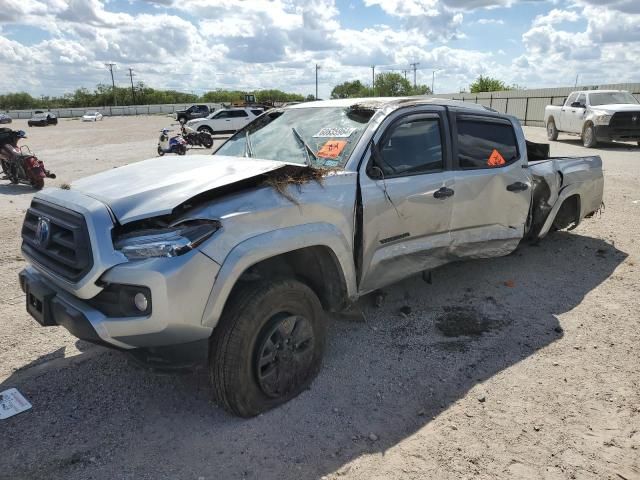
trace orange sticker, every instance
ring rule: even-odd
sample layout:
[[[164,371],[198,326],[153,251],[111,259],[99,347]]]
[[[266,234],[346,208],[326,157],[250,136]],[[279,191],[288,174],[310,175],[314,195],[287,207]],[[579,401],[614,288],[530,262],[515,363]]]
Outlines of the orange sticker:
[[[495,149],[494,149],[489,158],[487,162],[488,167],[489,166],[501,166],[506,164],[506,162],[502,155]]]
[[[338,157],[345,147],[348,141],[334,140],[330,140],[325,143],[320,149],[317,153],[317,157],[325,158],[334,159]]]

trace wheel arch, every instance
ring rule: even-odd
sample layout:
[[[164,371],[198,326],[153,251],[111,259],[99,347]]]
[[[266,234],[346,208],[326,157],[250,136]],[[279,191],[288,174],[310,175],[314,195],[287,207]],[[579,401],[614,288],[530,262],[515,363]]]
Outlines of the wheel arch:
[[[331,225],[309,224],[267,233],[249,239],[234,247],[223,263],[214,284],[205,309],[202,320],[204,326],[215,327],[233,291],[242,283],[271,278],[279,278],[289,275],[304,282],[315,291],[325,309],[331,311],[340,310],[356,297],[356,283],[352,252],[349,242]]]
[[[573,188],[567,186],[561,193],[539,233],[537,238],[543,238],[549,231],[553,227],[560,229],[566,228],[572,224],[574,229],[581,222],[582,216],[582,201],[581,196],[577,186]]]

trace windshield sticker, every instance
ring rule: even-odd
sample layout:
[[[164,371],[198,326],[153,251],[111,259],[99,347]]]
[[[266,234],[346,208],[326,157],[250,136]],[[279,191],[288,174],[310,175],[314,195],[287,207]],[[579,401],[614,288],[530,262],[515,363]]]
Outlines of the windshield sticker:
[[[320,149],[317,153],[317,157],[324,158],[334,159],[338,157],[341,153],[347,144],[347,142],[342,140],[330,140],[325,143]]]
[[[352,127],[325,127],[320,130],[317,134],[313,135],[313,138],[347,138],[351,136],[357,129]]]
[[[502,166],[506,164],[506,162],[504,158],[498,151],[499,150],[494,149],[491,154],[487,162],[487,165],[490,166],[494,167],[498,166]]]

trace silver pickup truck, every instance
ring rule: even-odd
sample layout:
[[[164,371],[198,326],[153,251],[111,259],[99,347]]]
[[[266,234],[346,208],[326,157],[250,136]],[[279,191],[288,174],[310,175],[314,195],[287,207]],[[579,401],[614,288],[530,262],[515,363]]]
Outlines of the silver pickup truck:
[[[68,189],[47,189],[35,195],[22,226],[22,251],[30,265],[19,274],[29,313],[43,326],[61,325],[81,339],[140,354],[149,359],[208,359],[214,396],[220,405],[237,415],[252,416],[289,400],[308,386],[319,371],[326,340],[326,312],[343,310],[363,295],[414,274],[454,261],[508,255],[525,239],[536,241],[552,230],[574,226],[601,208],[603,177],[600,157],[548,158],[548,145],[527,143],[517,119],[473,104],[415,97],[409,98],[323,101],[270,110],[226,141],[213,156],[161,157],[129,165],[77,181]]]
[[[545,122],[548,139],[553,141],[557,140],[559,133],[563,132],[571,134],[580,135],[584,146],[590,148],[595,147],[598,142],[609,142],[617,140],[626,141],[636,141],[640,146],[640,105],[634,96],[627,91],[609,90],[589,90],[572,92],[567,98],[563,106],[556,106],[550,105],[545,108]]]

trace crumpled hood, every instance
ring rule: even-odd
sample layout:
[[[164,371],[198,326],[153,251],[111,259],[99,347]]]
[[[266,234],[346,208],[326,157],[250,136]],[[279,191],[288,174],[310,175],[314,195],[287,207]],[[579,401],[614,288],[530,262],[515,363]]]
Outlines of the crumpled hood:
[[[142,219],[171,213],[174,208],[198,194],[272,171],[288,164],[282,162],[238,157],[203,155],[171,156],[150,159],[110,170],[73,182],[71,188],[108,205],[120,223],[123,224]]]
[[[606,111],[607,114],[612,114],[618,112],[640,111],[640,104],[608,104],[606,105],[600,105],[590,107],[594,110],[599,110]]]

